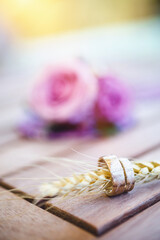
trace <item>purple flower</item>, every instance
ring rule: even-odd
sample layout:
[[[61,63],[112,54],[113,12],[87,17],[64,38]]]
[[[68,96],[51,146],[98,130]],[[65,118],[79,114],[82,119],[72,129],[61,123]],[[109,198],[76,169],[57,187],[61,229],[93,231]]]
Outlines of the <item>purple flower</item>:
[[[104,77],[99,77],[99,91],[96,106],[96,116],[99,121],[112,123],[118,126],[119,125],[123,124],[129,120],[131,115],[132,101],[131,92],[129,88],[123,83],[114,77],[110,76],[102,76]]]

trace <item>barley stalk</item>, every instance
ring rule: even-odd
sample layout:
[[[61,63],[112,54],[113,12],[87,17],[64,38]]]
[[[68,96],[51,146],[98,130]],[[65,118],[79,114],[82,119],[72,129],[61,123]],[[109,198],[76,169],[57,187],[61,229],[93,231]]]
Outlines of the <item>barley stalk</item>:
[[[104,166],[97,168],[97,170],[92,170],[86,173],[80,174],[74,174],[73,176],[69,177],[61,178],[60,180],[48,183],[45,183],[40,186],[40,189],[41,197],[67,196],[68,194],[75,195],[83,193],[81,192],[92,191],[102,191],[107,189],[107,190],[111,189],[112,185],[111,172]],[[160,177],[160,162],[154,161],[147,162],[145,161],[131,161],[134,173],[135,183],[142,183],[149,182],[155,179],[159,179]]]

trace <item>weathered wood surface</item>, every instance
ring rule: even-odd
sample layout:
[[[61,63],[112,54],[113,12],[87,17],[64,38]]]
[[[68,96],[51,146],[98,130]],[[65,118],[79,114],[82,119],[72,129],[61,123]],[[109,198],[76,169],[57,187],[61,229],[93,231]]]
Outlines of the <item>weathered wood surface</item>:
[[[154,182],[143,185],[136,186],[131,192],[115,197],[109,198],[105,196],[105,194],[94,195],[78,196],[72,199],[61,200],[59,201],[54,198],[47,203],[46,202],[46,207],[51,207],[50,211],[67,219],[72,222],[84,227],[87,230],[97,234],[101,234],[115,226],[128,218],[138,212],[146,208],[160,200],[160,184],[159,180]],[[155,152],[156,157],[159,153],[160,156],[160,149]],[[154,159],[154,151],[150,156]]]
[[[136,240],[142,240],[146,239],[155,240],[159,240],[160,238],[160,225],[159,227],[160,219],[160,202],[159,202],[154,205],[148,208],[142,212],[138,214],[119,226],[115,228],[108,233],[99,238],[99,240]]]
[[[11,142],[6,145],[1,147],[0,150],[0,174],[1,176],[7,174],[11,173],[10,172],[18,170],[19,168],[34,164],[35,162],[39,161],[39,162],[43,161],[43,158],[50,155],[54,156],[54,155],[63,153],[63,154],[67,153],[71,151],[70,148],[73,147],[73,148],[79,146],[88,139],[84,137],[83,141],[77,138],[73,138],[69,139],[65,138],[63,139],[57,139],[52,141],[48,140],[32,140],[18,139],[15,141]]]
[[[108,198],[103,194],[98,195],[80,196],[73,199],[66,199],[65,201],[53,199],[46,204],[46,208],[51,207],[49,211],[50,211],[54,214],[66,219],[67,221],[72,222],[80,227],[92,232],[96,234],[100,234],[108,230],[121,223],[128,218],[144,209],[157,202],[160,198],[159,183],[156,182],[141,186],[131,192],[112,199]],[[5,150],[4,155],[6,154],[6,160],[4,159],[3,166],[5,161],[6,163],[6,174],[15,169],[15,174],[10,174],[3,179],[4,183],[12,186],[28,194],[32,194],[34,197],[38,192],[38,187],[40,183],[47,180],[41,178],[54,178],[53,173],[61,173],[62,176],[70,174],[73,168],[65,170],[64,166],[59,167],[59,164],[53,166],[53,164],[45,162],[35,167],[27,168],[22,171],[18,167],[24,166],[25,160],[30,163],[33,163],[40,158],[34,158],[34,161],[29,161],[28,153],[32,155],[40,154],[53,155],[52,147],[47,147],[41,143],[42,144],[25,141],[18,141],[10,145],[12,150],[9,156]],[[143,154],[155,148],[158,148],[159,140],[157,132],[159,132],[159,123],[157,122],[152,126],[142,127],[129,131],[108,139],[93,140],[88,143],[88,147],[83,145],[75,147],[79,151],[96,157],[101,150],[107,153],[115,153],[119,155],[132,156],[140,156],[144,159],[157,159],[160,155],[159,149],[144,155]],[[59,150],[55,155],[69,157],[79,159],[84,158],[86,162],[92,162],[96,165],[97,160],[95,159],[90,160],[75,153],[70,154],[68,150],[63,152],[60,148]],[[16,162],[22,162],[22,166],[20,163],[14,168],[7,167],[9,157],[14,156]],[[31,231],[31,229],[24,227],[28,230],[22,230],[19,239],[25,239]],[[13,235],[12,228],[14,225],[10,221],[10,226],[4,229],[4,234],[9,234]],[[61,234],[58,239],[77,239],[71,236],[65,228],[65,237]],[[45,239],[47,235],[47,228],[45,225],[44,235],[42,235],[42,239]],[[60,224],[59,232],[61,231],[63,224]],[[42,222],[36,224],[41,227]],[[17,156],[14,154],[14,150],[17,151]],[[103,236],[108,239],[108,234]],[[139,136],[138,141],[134,140]],[[30,205],[27,207],[30,212]],[[49,221],[47,225],[52,225]],[[36,232],[34,236],[40,234]],[[32,178],[37,178],[37,180],[33,180]],[[38,235],[37,239],[41,236]],[[20,151],[22,155],[19,155]],[[46,214],[45,211],[42,212]],[[125,224],[124,227],[126,229]]]
[[[11,193],[0,187],[0,240],[23,240],[27,239],[34,240],[51,240],[55,239],[58,240],[63,239],[72,240],[70,239],[80,240],[84,239],[88,240],[93,239],[93,236],[85,231],[65,221],[30,203],[16,196],[15,194]]]
[[[66,143],[61,140],[59,142],[46,142],[22,141],[15,142],[8,150],[7,146],[0,154],[1,159],[2,167],[0,171],[7,174],[7,172],[10,173],[8,163],[12,166],[12,162],[17,164],[15,167],[16,172],[12,174],[8,174],[8,177],[4,177],[3,181],[21,190],[24,184],[28,186],[34,182],[30,179],[26,179],[22,181],[15,178],[50,178],[54,178],[54,174],[58,174],[61,176],[67,176],[73,172],[73,169],[77,170],[77,167],[75,166],[76,162],[81,161],[87,164],[92,164],[95,168],[97,165],[97,159],[102,155],[107,155],[114,154],[120,156],[133,157],[137,157],[160,146],[160,135],[156,133],[160,132],[160,127],[159,118],[153,125],[141,125],[115,136],[108,138],[91,139],[87,141],[75,144],[75,146],[71,145],[74,148],[84,155],[84,156],[76,152],[73,152],[70,148],[66,148]],[[42,156],[59,157],[67,157],[74,161],[71,163],[60,164],[60,160],[52,163],[41,159]],[[36,164],[36,160],[41,160],[42,168],[41,165],[37,165],[37,167],[32,167],[27,170],[25,169],[19,169],[19,167],[23,165],[25,167],[25,160],[28,164]],[[28,193],[33,193],[31,188]],[[34,190],[35,196],[38,192]],[[65,148],[62,152],[64,145],[65,143]],[[80,165],[78,165],[78,169],[80,169]],[[86,153],[89,156],[85,156]],[[38,155],[36,159],[35,155]],[[13,160],[11,162],[11,156]],[[69,144],[68,140],[67,144]]]
[[[58,199],[54,198],[46,203],[46,208],[50,208],[51,212],[93,233],[97,234],[101,234],[108,230],[112,228],[129,217],[153,204],[159,200],[160,200],[159,182],[156,181],[151,183],[139,186],[138,186],[128,194],[124,194],[113,198],[109,198],[105,196],[105,194],[78,196],[74,198]],[[17,188],[22,192],[32,196],[36,198],[39,193],[39,187],[41,183],[48,181],[52,181],[54,178],[54,173],[64,176],[66,176],[73,171],[72,168],[70,170],[62,165],[58,164],[45,163],[40,165],[26,169],[11,175],[4,178],[3,181],[4,186],[11,188]],[[150,153],[150,159],[156,159],[160,154],[160,148]],[[148,159],[147,153],[142,159]]]
[[[114,153],[114,154],[130,156],[132,157],[137,156],[143,152],[150,150],[155,147],[155,145],[159,144],[159,134],[155,133],[160,132],[159,127],[159,118],[153,119],[151,123],[146,125],[147,121],[145,117],[145,121],[140,122],[134,127],[125,132],[120,133],[116,136],[108,138],[91,139],[85,144],[79,144],[85,140],[81,139],[82,140],[74,139],[61,139],[53,141],[40,141],[26,140],[18,139],[9,143],[4,146],[0,147],[0,172],[1,176],[17,169],[33,163],[37,161],[41,160],[41,158],[49,155],[56,156],[59,151],[59,156],[65,156],[69,154],[70,158],[75,159],[80,159],[83,157],[77,154],[73,154],[69,147],[75,148],[81,152],[95,157],[99,157],[99,155],[109,154]],[[17,137],[16,133],[11,132],[9,135],[5,134],[5,138],[2,133],[2,143],[6,142]],[[63,153],[66,148],[67,152]],[[135,152],[135,147],[136,149],[136,155]]]
[[[159,121],[160,117],[159,107],[143,107],[136,112],[137,124],[128,130],[111,137],[105,137],[89,139],[62,139],[51,141],[39,141],[20,139],[14,128],[16,120],[15,116],[18,111],[24,97],[23,94],[17,95],[17,89],[21,89],[23,85],[17,84],[14,88],[6,86],[5,91],[0,88],[0,93],[3,93],[0,98],[1,115],[0,126],[0,171],[1,185],[7,188],[15,188],[24,193],[24,196],[30,195],[32,198],[36,198],[39,191],[39,187],[41,183],[54,180],[56,174],[63,176],[68,176],[81,167],[73,163],[62,164],[43,160],[42,157],[67,157],[71,159],[75,162],[80,160],[85,163],[97,166],[97,158],[102,155],[113,154],[129,157],[138,157],[145,160],[156,159],[160,159],[160,125]],[[104,194],[80,196],[74,198],[58,199],[53,199],[45,203],[46,210],[49,208],[50,213],[18,197],[14,194],[7,191],[0,193],[1,198],[0,203],[0,219],[0,239],[52,239],[90,239],[94,238],[91,234],[73,225],[76,225],[86,230],[96,234],[101,234],[108,231],[101,239],[133,239],[134,233],[138,231],[139,235],[136,234],[136,239],[147,239],[148,235],[152,239],[156,239],[160,236],[157,222],[159,221],[159,204],[155,203],[160,200],[160,183],[156,181],[143,186],[139,186],[129,193],[113,198],[107,198]],[[72,151],[71,148],[90,156],[91,158]],[[60,218],[53,216],[57,214]],[[156,224],[153,224],[155,218]],[[64,217],[68,222],[64,221]],[[154,206],[148,207],[153,204]],[[141,211],[147,208],[147,210]],[[147,219],[149,213],[149,218]]]
[[[153,124],[147,125],[140,125],[134,127],[136,128],[132,128],[125,132],[120,133],[115,136],[108,138],[103,138],[95,139],[91,141],[87,144],[86,143],[82,149],[82,145],[79,149],[77,145],[76,151],[77,150],[82,153],[88,155],[88,157],[83,157],[84,158],[88,160],[86,161],[92,163],[96,160],[93,159],[94,158],[97,160],[100,156],[106,155],[110,155],[112,154],[120,156],[124,156],[132,158],[136,157],[136,158],[160,146],[160,135],[156,133],[160,133],[160,126],[159,117],[156,122],[153,122]],[[73,153],[69,155],[69,157],[74,160],[75,159],[80,160],[82,159],[82,154]]]
[[[53,156],[68,157],[74,160],[76,159],[79,160],[85,159],[85,161],[93,163],[97,161],[93,161],[92,156],[96,159],[101,155],[114,154],[121,156],[136,157],[142,154],[147,151],[151,150],[156,147],[160,144],[160,135],[156,132],[160,132],[160,128],[159,117],[158,119],[154,119],[153,124],[144,124],[143,122],[136,125],[132,128],[127,131],[118,134],[118,135],[107,138],[103,137],[96,139],[97,138],[90,139],[92,138],[72,139],[58,139],[51,141],[44,141],[26,140],[18,139],[15,141],[9,143],[5,146],[0,147],[0,172],[1,176],[3,175],[19,169],[20,167],[24,167],[33,164],[37,161],[42,161],[44,157],[49,156]],[[79,154],[72,151],[71,148],[74,148],[82,153],[89,155],[91,159],[87,158],[87,160]]]

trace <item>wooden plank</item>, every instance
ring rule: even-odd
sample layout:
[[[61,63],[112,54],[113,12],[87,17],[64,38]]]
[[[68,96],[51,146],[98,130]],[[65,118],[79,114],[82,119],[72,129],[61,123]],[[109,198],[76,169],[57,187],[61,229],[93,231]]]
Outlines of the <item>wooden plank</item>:
[[[141,199],[138,193],[141,189],[136,193],[138,197],[138,203],[133,194],[129,194],[117,197],[113,202],[115,206],[114,211],[109,213],[110,219],[102,209],[107,209],[107,212],[111,210],[112,202],[105,196],[101,194],[98,196],[81,196],[74,199],[66,199],[64,203],[54,199],[48,203],[45,207],[52,206],[50,211],[94,233],[100,234],[106,231],[116,225],[127,217],[146,207],[159,199],[159,192],[157,192],[152,183],[149,189],[147,186],[148,192],[151,188],[153,192],[152,196],[148,194],[143,194]],[[160,124],[155,121],[153,125],[140,125],[135,128],[129,130],[109,139],[104,138],[98,139],[94,139],[86,144],[86,142],[80,146],[76,146],[76,148],[83,153],[97,157],[100,155],[113,153],[115,154],[127,156],[137,156],[149,150],[147,148],[153,148],[160,143],[160,138],[157,133],[160,129]],[[43,154],[53,156],[53,155],[68,157],[75,159],[82,159],[82,156],[75,153],[71,154],[65,149],[63,153],[61,147],[58,152],[56,142],[55,145],[56,152],[54,153],[52,149],[52,142],[48,143],[44,142],[26,141],[24,142],[18,141],[12,145],[6,147],[2,155],[1,170],[4,175],[22,166],[26,166],[41,158]],[[47,181],[41,178],[53,178],[52,173],[62,174],[62,176],[69,175],[73,171],[71,167],[70,169],[54,164],[45,163],[37,167],[28,169],[28,170],[25,169],[19,173],[18,172],[7,177],[3,178],[3,184],[12,188],[17,188],[22,191],[35,197],[38,192],[38,188],[41,182]],[[131,205],[131,208],[128,204],[125,214],[120,207],[122,201],[126,202]],[[84,161],[97,165],[97,159],[90,161],[85,158]],[[100,215],[98,223],[93,216],[97,215]],[[37,178],[36,183],[33,178]],[[14,157],[15,161],[11,161]],[[116,211],[120,208],[120,212]],[[60,139],[60,144],[63,142]],[[143,204],[140,202],[144,200]],[[12,150],[10,152],[10,146]],[[138,205],[134,205],[135,202]]]
[[[23,240],[27,239],[34,240],[49,240],[58,239],[56,240],[65,239],[76,239],[78,240],[85,239],[89,240],[94,238],[92,235],[77,227],[51,214],[28,202],[9,192],[2,188],[0,188],[0,219],[0,240],[6,240],[10,239]]]
[[[7,172],[9,173],[11,169],[17,169],[20,173],[11,174],[11,178],[32,178],[34,177],[40,180],[42,178],[53,178],[53,172],[61,176],[67,176],[77,169],[75,166],[73,170],[73,163],[68,163],[68,167],[66,172],[65,166],[58,164],[45,162],[42,161],[43,165],[46,165],[42,168],[36,167],[31,167],[31,170],[26,171],[26,169],[23,170],[18,168],[22,166],[24,167],[34,163],[37,159],[41,160],[43,156],[50,156],[67,157],[73,160],[74,163],[79,160],[93,165],[97,166],[97,159],[102,155],[106,155],[115,154],[119,156],[125,156],[129,157],[138,156],[147,151],[149,147],[153,148],[158,146],[160,143],[160,135],[156,133],[160,131],[160,123],[158,122],[153,125],[149,126],[141,126],[122,133],[113,137],[109,138],[94,139],[87,141],[79,143],[75,147],[77,149],[84,154],[95,157],[93,158],[89,158],[80,154],[71,151],[70,147],[67,148],[65,140],[60,139],[57,144],[57,141],[53,142],[47,142],[45,141],[39,142],[23,140],[23,142],[19,141],[11,146],[6,146],[6,149],[0,153],[1,162],[0,165],[1,166],[0,170],[1,174]],[[20,181],[19,179],[11,180],[7,177],[2,179],[7,184],[19,189],[22,190],[21,188],[25,181]],[[29,179],[25,179],[27,185],[33,184],[33,180]],[[31,194],[32,188],[27,190],[27,194]],[[15,166],[11,167],[14,162]],[[67,144],[69,144],[69,140],[67,140]],[[74,140],[71,140],[71,144],[72,144]],[[10,164],[8,167],[8,162]]]
[[[91,195],[93,194],[77,196],[73,198],[68,198],[64,199],[58,198],[54,198],[49,201],[45,204],[46,208],[49,207],[51,212],[77,225],[82,227],[88,231],[99,235],[105,232],[131,216],[144,209],[156,202],[160,199],[160,182],[155,181],[144,185],[137,186],[130,193],[121,195],[114,198],[108,198],[104,193],[95,195]],[[48,164],[46,163],[33,168],[26,169],[16,174],[16,173],[4,178],[0,183],[7,187],[12,188],[16,188],[20,191],[26,194],[36,198],[37,194],[39,194],[39,187],[41,183],[53,181],[54,173],[65,176],[70,175],[73,170],[69,164],[69,168],[62,167],[59,163],[53,164]],[[153,159],[160,154],[160,148],[150,154],[151,159]],[[146,154],[146,159],[148,158]]]
[[[160,135],[156,133],[160,131],[160,124],[157,120],[153,125],[140,125],[119,134],[113,137],[107,138],[105,137],[88,139],[88,137],[79,139],[60,139],[49,141],[21,140],[21,139],[7,146],[0,149],[0,172],[1,176],[17,169],[23,167],[27,166],[39,160],[43,157],[48,156],[55,156],[68,157],[74,160],[85,160],[87,159],[78,154],[73,152],[70,147],[74,148],[79,151],[95,158],[94,163],[97,164],[96,160],[100,155],[115,154],[122,156],[126,156],[130,157],[137,156],[148,150],[148,148],[152,148],[160,144]],[[93,158],[87,160],[92,163],[93,163]]]
[[[150,150],[156,146],[160,145],[160,134],[156,134],[160,132],[160,125],[159,120],[158,118],[156,123],[155,121],[152,125],[139,125],[126,131],[114,136],[115,137],[107,138],[95,139],[92,141],[87,145],[85,145],[83,149],[76,149],[79,151],[92,157],[97,158],[100,156],[113,154],[121,156],[133,157],[137,157]],[[72,154],[71,158],[82,158],[82,156],[77,156],[77,154]]]
[[[4,146],[0,148],[0,174],[1,176],[9,173],[18,169],[18,168],[25,167],[32,164],[37,161],[41,161],[43,157],[50,155],[59,154],[57,153],[65,151],[64,152],[69,150],[71,146],[73,146],[77,144],[81,144],[82,139],[73,138],[71,139],[66,138],[60,139],[52,140],[30,140],[20,139]],[[85,141],[86,139],[85,137],[83,140]]]
[[[160,238],[160,229],[159,225],[160,219],[160,202],[159,202],[145,210],[139,214],[138,214],[119,226],[115,228],[108,233],[99,238],[99,240],[103,240],[107,239],[112,240],[129,240],[127,239],[134,240],[142,240],[146,239],[159,240]]]
[[[79,226],[83,226],[83,228],[95,234],[100,235],[114,227],[130,217],[146,208],[160,200],[160,182],[156,181],[155,182],[147,184],[144,186],[137,186],[134,190],[127,194],[121,195],[114,198],[109,198],[105,196],[105,194],[78,196],[73,199],[67,199],[59,202],[58,200],[54,198],[44,205],[48,208],[50,208],[50,212],[51,212]]]

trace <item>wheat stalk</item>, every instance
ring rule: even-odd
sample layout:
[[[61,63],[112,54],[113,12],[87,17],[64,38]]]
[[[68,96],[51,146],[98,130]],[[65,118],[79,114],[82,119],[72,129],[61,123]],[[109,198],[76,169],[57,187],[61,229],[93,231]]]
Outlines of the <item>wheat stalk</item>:
[[[81,174],[74,174],[73,176],[69,177],[61,178],[58,180],[53,182],[47,183],[42,184],[40,187],[40,194],[42,198],[45,197],[66,196],[69,194],[76,196],[74,195],[80,194],[87,191],[89,192],[92,191],[105,191],[110,192],[114,185],[112,173],[106,166],[106,164],[102,163],[101,162],[101,166],[96,169],[98,170],[91,170],[85,173]],[[160,162],[154,161],[149,162],[143,161],[132,161],[130,163],[133,171],[135,184],[136,183],[142,183],[149,182],[155,179],[159,179],[160,177]],[[124,171],[125,179],[126,179],[127,174],[128,173]],[[109,156],[108,159],[112,159],[113,156]],[[117,194],[111,194],[114,195],[118,195],[119,193],[118,191]],[[128,190],[129,192],[132,188]]]

